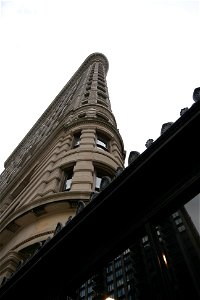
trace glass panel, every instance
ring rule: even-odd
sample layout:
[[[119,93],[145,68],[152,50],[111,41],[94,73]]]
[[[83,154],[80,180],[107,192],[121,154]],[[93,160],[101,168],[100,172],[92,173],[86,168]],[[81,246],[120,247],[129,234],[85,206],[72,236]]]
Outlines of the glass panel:
[[[96,141],[97,147],[98,147],[107,149],[107,143],[105,141],[98,139],[97,138],[97,143]]]
[[[74,147],[76,147],[80,145],[80,140],[75,140]]]
[[[200,194],[199,194],[195,197],[185,205],[185,207],[188,213],[192,220],[192,221],[198,232],[200,235]]]
[[[73,146],[74,148],[79,146],[80,144],[80,133],[76,134],[74,136]]]
[[[65,183],[65,188],[66,192],[68,190],[70,190],[72,181],[72,178],[68,179],[67,179]]]
[[[99,191],[102,178],[98,177],[96,177],[96,181],[95,190],[98,191]]]

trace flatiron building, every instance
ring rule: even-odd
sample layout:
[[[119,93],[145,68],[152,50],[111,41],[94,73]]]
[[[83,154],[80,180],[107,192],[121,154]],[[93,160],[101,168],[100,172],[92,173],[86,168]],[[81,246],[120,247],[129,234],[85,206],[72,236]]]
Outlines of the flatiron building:
[[[94,53],[87,57],[83,63],[8,158],[5,163],[5,169],[0,177],[0,278],[1,290],[18,271],[25,262],[29,260],[64,227],[73,219],[117,177],[123,172],[126,152],[111,107],[106,79],[108,68],[108,60],[102,53]],[[136,240],[131,241],[126,249],[117,255],[80,284],[73,294],[65,295],[66,299],[104,299],[109,296],[115,299],[133,299],[137,300],[150,299],[186,299],[185,295],[189,293],[191,299],[197,299],[200,274],[199,257],[199,236],[185,208],[181,206],[172,213],[152,223],[147,222]],[[92,237],[95,233],[95,228],[91,228],[91,232],[86,232]],[[134,160],[138,157],[140,153],[134,152]],[[50,299],[64,299],[57,296]],[[121,198],[121,206],[125,205]],[[131,197],[130,194],[123,197]]]

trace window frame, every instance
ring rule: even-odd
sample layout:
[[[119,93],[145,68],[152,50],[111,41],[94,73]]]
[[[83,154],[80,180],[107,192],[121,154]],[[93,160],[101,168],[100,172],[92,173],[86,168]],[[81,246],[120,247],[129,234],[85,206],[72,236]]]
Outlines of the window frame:
[[[71,189],[72,182],[73,176],[73,167],[68,167],[70,168],[65,168],[64,171],[64,177],[62,187],[62,191],[65,192],[70,191]]]
[[[96,134],[96,148],[98,149],[102,149],[106,151],[109,151],[110,141],[110,139],[106,135],[102,133],[97,131]]]
[[[94,165],[94,169],[93,182],[93,192],[100,192],[100,188],[102,177],[107,176],[108,176],[112,179],[114,177],[115,173],[110,168],[109,171],[107,167],[103,165],[99,166]],[[99,182],[97,185],[97,178]]]
[[[81,135],[81,131],[77,131],[79,132],[74,133],[73,137],[72,148],[75,149],[73,148],[78,148],[80,145]]]

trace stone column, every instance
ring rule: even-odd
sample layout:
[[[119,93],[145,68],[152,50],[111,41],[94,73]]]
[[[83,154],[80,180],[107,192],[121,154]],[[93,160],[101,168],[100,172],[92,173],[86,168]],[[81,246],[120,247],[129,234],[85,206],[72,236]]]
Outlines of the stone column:
[[[81,133],[80,143],[79,150],[79,154],[77,158],[76,164],[74,167],[74,171],[71,189],[71,191],[92,191],[93,181],[93,174],[94,170],[92,158],[95,144],[95,129],[83,129]]]

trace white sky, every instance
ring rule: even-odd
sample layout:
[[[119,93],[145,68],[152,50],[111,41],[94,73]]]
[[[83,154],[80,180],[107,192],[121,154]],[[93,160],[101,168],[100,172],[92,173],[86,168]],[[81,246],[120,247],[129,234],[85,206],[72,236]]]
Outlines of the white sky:
[[[141,152],[145,150],[145,143],[150,137],[155,140],[159,137],[162,124],[169,121],[175,122],[179,117],[181,108],[189,107],[194,103],[192,98],[193,90],[200,85],[200,1],[164,0],[157,1],[145,0],[100,0],[23,0],[0,0],[0,139],[1,143],[0,152],[0,172],[2,172],[4,162],[79,67],[89,54],[96,52],[102,52],[109,59],[109,70],[107,78],[108,88],[113,112],[117,120],[118,128],[123,138],[128,159],[129,151],[134,150]]]

